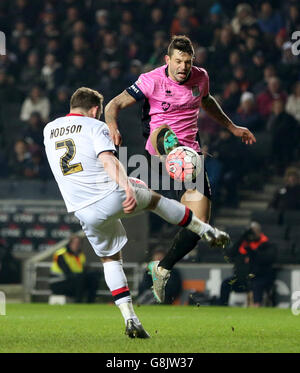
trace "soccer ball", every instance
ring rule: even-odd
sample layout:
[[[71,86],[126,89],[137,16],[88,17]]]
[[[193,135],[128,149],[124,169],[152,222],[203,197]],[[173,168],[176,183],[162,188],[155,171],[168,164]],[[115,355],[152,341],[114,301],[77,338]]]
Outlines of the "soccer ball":
[[[201,159],[199,155],[196,151],[189,147],[185,146],[179,146],[170,152],[167,157],[165,163],[166,169],[170,176],[172,178],[179,181],[191,181],[200,173],[201,169]]]

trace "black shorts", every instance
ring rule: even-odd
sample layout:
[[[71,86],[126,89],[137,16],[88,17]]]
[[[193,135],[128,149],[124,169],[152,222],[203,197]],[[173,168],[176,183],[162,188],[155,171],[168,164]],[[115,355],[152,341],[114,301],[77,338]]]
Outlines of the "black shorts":
[[[189,189],[195,190],[196,189],[202,194],[210,200],[212,199],[211,189],[207,172],[204,164],[203,181],[203,185],[201,182],[201,187],[198,187],[197,183],[195,183],[193,179],[190,189],[189,185],[183,182],[175,181],[167,175],[170,181],[170,193],[167,193],[170,197],[180,201],[184,193]],[[151,156],[146,150],[146,154],[149,166],[149,186],[151,186],[151,177],[154,177],[151,173]],[[158,177],[160,178],[160,185],[162,184],[161,179],[168,173],[161,167],[159,167],[159,173]],[[159,191],[160,193],[165,194],[163,189],[153,189]],[[156,156],[153,158],[158,159]],[[174,185],[177,184],[177,187]]]

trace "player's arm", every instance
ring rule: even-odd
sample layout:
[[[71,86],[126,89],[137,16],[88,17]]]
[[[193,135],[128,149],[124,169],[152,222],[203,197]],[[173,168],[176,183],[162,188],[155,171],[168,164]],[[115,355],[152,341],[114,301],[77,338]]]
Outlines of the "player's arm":
[[[118,125],[117,121],[119,112],[120,110],[130,106],[137,102],[134,97],[129,94],[125,89],[123,92],[114,98],[106,105],[105,110],[105,121],[109,128],[111,136],[114,142],[114,144],[118,146],[121,145],[122,141],[121,135],[118,129]]]
[[[121,163],[114,155],[111,151],[104,151],[99,154],[98,157],[102,164],[105,170],[112,180],[114,180],[119,186],[125,190],[126,194],[126,198],[123,204],[123,209],[125,213],[129,213],[133,212],[136,206],[136,200],[134,190],[129,180],[125,170]]]
[[[256,140],[254,135],[245,127],[236,126],[224,112],[214,97],[209,94],[202,98],[201,106],[207,113],[210,116],[214,119],[219,123],[224,126],[237,137],[241,137],[243,142],[247,144],[253,144]]]

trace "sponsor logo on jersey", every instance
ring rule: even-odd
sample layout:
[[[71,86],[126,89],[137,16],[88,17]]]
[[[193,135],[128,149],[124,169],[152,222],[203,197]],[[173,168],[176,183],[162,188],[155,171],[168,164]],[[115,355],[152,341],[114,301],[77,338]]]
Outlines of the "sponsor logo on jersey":
[[[173,96],[171,90],[170,89],[166,89],[165,93],[165,97],[166,96],[170,97]]]
[[[192,89],[192,93],[193,97],[198,97],[200,94],[199,86],[193,86]]]
[[[110,136],[109,131],[105,128],[102,132],[102,133],[106,138],[110,140]]]
[[[169,109],[170,105],[170,103],[164,101],[164,103],[163,101],[161,105],[163,110],[166,111]]]

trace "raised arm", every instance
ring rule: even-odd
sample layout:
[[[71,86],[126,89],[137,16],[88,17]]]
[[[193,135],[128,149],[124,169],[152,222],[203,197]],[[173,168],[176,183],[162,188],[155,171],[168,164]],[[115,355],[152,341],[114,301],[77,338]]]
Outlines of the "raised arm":
[[[245,127],[236,126],[224,112],[221,107],[215,99],[214,97],[209,94],[202,99],[202,107],[208,114],[210,116],[214,119],[219,123],[224,126],[237,137],[241,137],[243,142],[247,144],[253,144],[256,140],[254,135]]]
[[[133,212],[136,206],[136,202],[135,195],[134,191],[129,181],[128,177],[124,168],[120,161],[116,158],[112,152],[106,151],[99,153],[98,157],[102,164],[105,170],[112,180],[114,180],[121,188],[125,190],[126,194],[126,199],[123,203],[123,209],[125,213],[129,213]]]
[[[113,140],[115,145],[119,146],[122,142],[122,138],[120,133],[118,129],[118,124],[117,122],[119,111],[136,103],[136,101],[125,89],[123,92],[114,98],[106,105],[105,110],[105,121],[109,128],[111,136]]]

